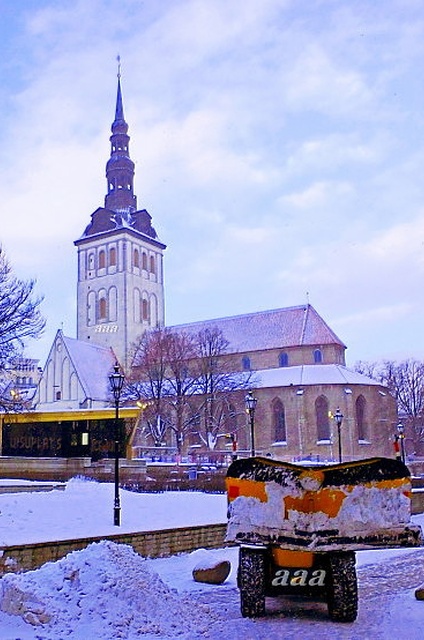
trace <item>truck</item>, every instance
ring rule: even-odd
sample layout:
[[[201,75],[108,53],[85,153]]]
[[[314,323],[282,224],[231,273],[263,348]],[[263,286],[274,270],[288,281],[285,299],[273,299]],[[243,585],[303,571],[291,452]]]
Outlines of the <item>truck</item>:
[[[407,467],[401,460],[376,457],[358,461],[324,465],[308,463],[294,464],[265,457],[257,456],[233,461],[227,470],[226,481],[228,504],[228,517],[226,541],[239,545],[238,583],[242,617],[257,617],[265,614],[266,597],[295,594],[326,601],[330,620],[338,622],[354,622],[358,611],[358,592],[355,551],[363,549],[406,547],[418,547],[424,543],[421,528],[411,522],[411,477]]]

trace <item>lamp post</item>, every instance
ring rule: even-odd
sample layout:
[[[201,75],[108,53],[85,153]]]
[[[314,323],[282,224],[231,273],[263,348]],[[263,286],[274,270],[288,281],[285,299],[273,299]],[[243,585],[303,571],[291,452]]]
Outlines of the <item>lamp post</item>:
[[[397,426],[398,435],[400,444],[401,461],[405,464],[405,443],[404,445],[405,436],[404,432],[405,430],[404,425],[400,422]]]
[[[121,522],[121,510],[119,490],[119,446],[120,442],[119,433],[119,406],[120,398],[124,382],[124,376],[121,372],[117,362],[114,367],[114,371],[109,376],[109,380],[115,403],[115,420],[114,424],[115,438],[114,452],[115,458],[115,482],[114,505],[114,525],[120,526]]]
[[[245,406],[246,412],[249,416],[250,421],[251,441],[251,456],[254,457],[255,455],[255,444],[254,423],[254,419],[255,411],[257,403],[257,399],[253,395],[252,391],[249,391],[245,398]]]
[[[341,428],[342,422],[344,417],[339,408],[338,407],[334,415],[334,419],[336,423],[338,431],[338,445],[339,459],[339,463],[343,462],[342,461],[342,453],[341,432]]]

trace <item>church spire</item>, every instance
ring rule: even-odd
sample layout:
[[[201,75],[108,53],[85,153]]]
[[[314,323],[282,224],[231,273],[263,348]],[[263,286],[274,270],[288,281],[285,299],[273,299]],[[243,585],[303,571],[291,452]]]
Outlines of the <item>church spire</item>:
[[[118,71],[117,75],[118,81],[118,85],[116,105],[115,114],[115,123],[119,121],[125,124],[124,114],[123,109],[122,92],[121,87],[121,65],[120,58],[119,54],[117,58],[118,64]]]
[[[129,153],[129,146],[128,125],[124,119],[124,115],[121,82],[121,65],[120,58],[118,55],[117,93],[115,113],[115,118],[111,128],[112,134],[110,138],[111,146],[111,156],[106,165],[107,190],[107,194],[105,198],[105,208],[109,209],[127,216],[137,210],[137,204],[136,197],[133,192],[134,172],[134,164],[130,158]]]

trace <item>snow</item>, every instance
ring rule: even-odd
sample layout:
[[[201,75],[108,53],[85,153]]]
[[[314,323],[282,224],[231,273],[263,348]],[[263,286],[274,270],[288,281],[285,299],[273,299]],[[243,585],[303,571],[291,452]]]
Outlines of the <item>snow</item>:
[[[0,495],[0,546],[67,539],[78,537],[94,537],[108,534],[127,533],[178,527],[220,523],[226,523],[226,499],[225,495],[181,492],[143,494],[143,501],[138,493],[120,490],[122,521],[118,529],[113,523],[114,487],[112,483],[100,483],[78,479],[71,479],[66,485],[65,490],[55,490],[47,492],[7,494]]]
[[[319,482],[312,476],[306,476],[302,481],[302,488],[287,476],[284,486],[274,482],[266,482],[265,489],[267,498],[265,502],[255,497],[239,496],[231,504],[227,540],[232,541],[236,540],[238,535],[253,532],[265,538],[269,535],[284,533],[292,534],[298,529],[312,533],[327,530],[337,530],[341,536],[352,537],[363,534],[377,534],[381,531],[398,528],[409,522],[410,500],[405,494],[410,488],[410,484],[406,483],[395,488],[383,488],[359,484],[355,487],[345,486],[330,487],[334,494],[338,494],[341,504],[339,511],[332,517],[321,511],[311,514],[293,508],[285,509],[285,498],[304,498],[304,492],[319,489]]]
[[[404,549],[357,552],[360,603],[358,620],[351,624],[330,623],[324,603],[298,599],[267,599],[267,616],[254,620],[241,618],[236,581],[237,549],[200,550],[170,558],[146,559],[140,557],[129,546],[103,541],[69,554],[59,562],[47,563],[37,570],[19,574],[8,574],[0,579],[0,636],[2,640],[156,640],[276,640],[282,637],[310,640],[322,637],[333,639],[399,639],[418,640],[423,637],[424,603],[415,599],[414,591],[424,580],[424,549]],[[190,492],[184,493],[140,494],[122,491],[122,527],[113,526],[113,485],[71,480],[63,491],[34,492],[0,495],[0,541],[4,543],[57,539],[168,527],[225,522],[226,496]],[[230,560],[232,572],[223,585],[211,585],[195,582],[192,577],[193,567],[211,565],[221,560]],[[424,525],[424,515],[413,516],[414,523]]]

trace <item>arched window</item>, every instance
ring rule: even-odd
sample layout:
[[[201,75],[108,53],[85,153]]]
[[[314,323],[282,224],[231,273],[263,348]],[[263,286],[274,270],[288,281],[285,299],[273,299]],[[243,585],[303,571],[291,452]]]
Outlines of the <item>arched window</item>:
[[[314,352],[314,363],[321,363],[323,359],[322,357],[322,353],[320,349],[316,349]]]
[[[87,326],[94,326],[96,322],[96,295],[94,291],[90,289],[87,296],[87,303],[86,307],[87,313]]]
[[[156,272],[155,263],[155,258],[152,254],[152,256],[150,256],[150,272],[154,274]]]
[[[141,314],[141,296],[140,292],[138,288],[135,288],[133,293],[134,297],[134,302],[133,306],[134,310],[134,321],[138,323],[141,322],[142,317]]]
[[[105,297],[101,297],[99,300],[99,320],[106,320],[107,318],[107,302]]]
[[[105,252],[104,250],[100,250],[98,256],[98,268],[101,269],[106,267],[106,257]]]
[[[320,396],[316,399],[315,404],[316,421],[317,429],[317,441],[323,441],[330,440],[331,436],[329,414],[329,406],[327,398],[324,396]]]
[[[143,321],[148,321],[149,319],[149,304],[147,299],[143,299],[142,302],[142,317]]]
[[[288,354],[285,352],[283,352],[279,354],[279,365],[280,367],[284,367],[288,366]]]
[[[367,428],[366,421],[366,400],[362,394],[356,400],[355,404],[356,420],[357,426],[358,440],[367,440],[368,438]]]
[[[139,251],[136,247],[133,252],[133,266],[139,269],[140,265]]]
[[[157,298],[153,293],[150,298],[150,322],[152,327],[158,326],[159,324],[158,307],[158,303]]]
[[[147,270],[147,255],[144,251],[142,254],[142,268],[143,270]]]
[[[251,369],[251,362],[249,357],[248,356],[244,356],[242,359],[242,369],[246,371]]]
[[[115,247],[111,247],[109,253],[109,266],[116,266],[116,249]]]
[[[284,406],[280,399],[274,399],[272,406],[272,418],[273,424],[274,440],[277,442],[286,442],[287,438]]]
[[[109,304],[108,303],[109,313],[109,321],[112,322],[116,322],[117,320],[117,288],[113,285],[109,290],[108,300]]]

